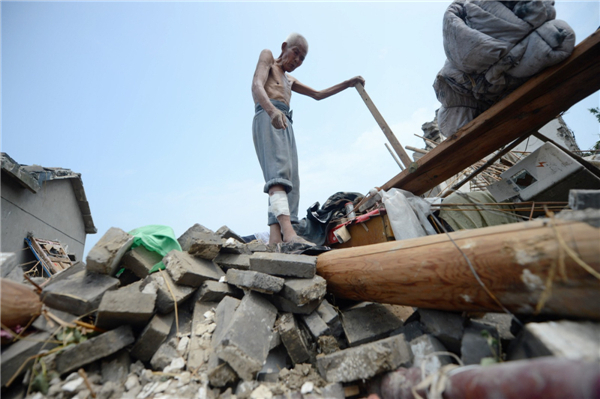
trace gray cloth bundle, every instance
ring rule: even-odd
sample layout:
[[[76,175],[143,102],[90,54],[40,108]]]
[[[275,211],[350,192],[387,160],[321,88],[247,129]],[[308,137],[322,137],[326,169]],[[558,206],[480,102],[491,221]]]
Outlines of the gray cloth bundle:
[[[555,19],[554,1],[463,1],[453,2],[445,12],[443,24],[443,42],[447,60],[435,79],[433,87],[442,106],[438,112],[438,123],[442,134],[447,137],[451,135],[538,72],[565,59],[572,53],[575,42],[575,35],[572,29],[566,22]]]

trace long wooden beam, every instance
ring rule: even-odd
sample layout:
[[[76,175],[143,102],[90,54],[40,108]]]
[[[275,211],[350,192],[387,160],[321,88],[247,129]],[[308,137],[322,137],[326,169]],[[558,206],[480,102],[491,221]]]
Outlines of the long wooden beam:
[[[600,89],[600,31],[596,31],[577,46],[571,56],[559,64],[547,69],[531,79],[461,129],[399,174],[381,187],[385,190],[395,187],[410,191],[418,195],[422,194],[483,158],[499,148],[522,136],[534,133],[560,113]]]
[[[317,273],[327,280],[328,291],[342,298],[453,311],[503,311],[499,305],[479,283],[465,258],[467,257],[482,282],[501,304],[513,313],[532,314],[545,291],[547,278],[551,270],[555,270],[555,277],[547,300],[540,313],[566,316],[600,319],[600,227],[600,210],[591,217],[591,223],[573,220],[545,219],[450,233],[453,242],[444,234],[336,250],[321,254],[317,259]],[[597,276],[592,275],[566,253],[570,248]],[[563,253],[567,281],[562,280],[559,265]]]

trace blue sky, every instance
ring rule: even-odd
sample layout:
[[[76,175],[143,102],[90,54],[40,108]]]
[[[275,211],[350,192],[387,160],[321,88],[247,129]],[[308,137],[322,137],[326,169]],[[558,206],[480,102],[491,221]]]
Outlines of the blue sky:
[[[233,3],[201,2],[1,2],[2,148],[19,163],[68,168],[81,173],[98,234],[87,236],[86,253],[109,227],[119,227],[127,231],[149,224],[169,225],[178,236],[196,222],[215,230],[224,224],[243,235],[266,230],[266,195],[262,193],[263,180],[251,139],[253,108],[250,85],[260,50],[269,47],[277,57],[282,42],[291,31],[303,33],[311,45],[305,63],[292,75],[315,89],[323,89],[358,74],[366,79],[366,90],[402,144],[422,147],[420,125],[432,120],[439,105],[431,85],[445,58],[442,43],[442,16],[449,2],[320,3],[316,2]],[[366,192],[372,187],[382,185],[400,171],[384,146],[385,138],[354,88],[321,102],[293,94],[294,126],[299,149],[301,186],[301,217],[310,205],[338,191]],[[575,29],[578,43],[600,26],[599,2],[557,2],[557,18],[567,21]],[[565,117],[583,150],[597,142],[600,127],[587,108],[600,106],[597,92],[569,110]]]

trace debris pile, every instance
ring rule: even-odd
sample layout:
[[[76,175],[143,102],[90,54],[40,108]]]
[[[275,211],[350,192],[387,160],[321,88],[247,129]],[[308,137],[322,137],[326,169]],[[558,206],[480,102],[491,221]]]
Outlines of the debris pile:
[[[523,329],[506,314],[468,314],[341,300],[327,293],[327,282],[316,273],[317,257],[277,252],[277,248],[256,241],[246,243],[225,226],[216,233],[196,223],[177,240],[183,251],[173,250],[163,257],[141,245],[132,249],[133,236],[117,228],[110,228],[88,255],[87,264],[79,263],[49,278],[40,295],[45,308],[28,330],[34,332],[6,347],[2,353],[2,395],[10,393],[15,397],[41,398],[326,398],[365,397],[372,392],[383,398],[412,397],[412,388],[421,382],[423,375],[435,375],[448,366],[489,364],[541,356],[572,357],[598,363],[600,325],[590,322],[553,321],[527,323]],[[412,378],[401,377],[408,396],[398,395],[398,375],[404,373]],[[581,383],[587,388],[599,374],[597,372]],[[161,260],[166,269],[149,273]]]

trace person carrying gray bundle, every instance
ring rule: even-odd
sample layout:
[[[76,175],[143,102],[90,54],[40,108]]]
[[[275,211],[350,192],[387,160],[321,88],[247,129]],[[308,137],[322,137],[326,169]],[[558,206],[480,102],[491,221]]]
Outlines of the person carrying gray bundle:
[[[310,88],[288,74],[301,66],[308,52],[308,43],[302,35],[293,32],[281,45],[281,54],[276,60],[271,51],[266,49],[261,52],[252,82],[252,94],[255,105],[255,114],[252,127],[254,144],[265,180],[264,192],[269,194],[268,223],[270,230],[269,244],[284,242],[293,242],[314,245],[296,234],[291,223],[298,223],[299,188],[298,163],[297,152],[292,124],[292,113],[289,107],[292,91],[319,100],[327,98],[359,83],[364,84],[365,80],[360,75],[320,91]]]

